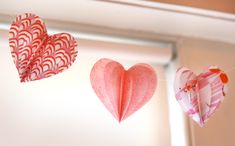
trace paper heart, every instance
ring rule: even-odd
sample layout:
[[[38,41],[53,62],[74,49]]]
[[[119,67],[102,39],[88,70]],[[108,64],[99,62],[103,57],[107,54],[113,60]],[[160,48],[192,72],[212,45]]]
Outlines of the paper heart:
[[[226,74],[217,67],[215,66],[211,66],[207,71],[198,75],[196,75],[191,71],[188,69],[184,67],[178,69],[176,75],[175,79],[174,88],[176,96],[176,98],[179,103],[188,116],[190,117],[202,127],[205,123],[211,116],[219,106],[223,100],[227,90],[226,91],[227,86],[226,85],[228,82],[228,78]]]
[[[109,59],[102,59],[95,63],[91,72],[90,77],[91,83],[94,90],[97,95],[106,107],[119,122],[125,119],[136,111],[143,106],[146,102],[150,100],[155,90],[157,82],[157,78],[155,72],[152,67],[146,64],[137,64],[126,71],[123,66],[117,62]]]
[[[11,49],[11,53],[13,58],[21,80],[21,82],[31,81],[36,80],[42,79],[59,73],[67,69],[74,62],[77,55],[77,44],[74,38],[70,34],[66,33],[61,33],[50,36],[47,33],[46,27],[44,23],[38,15],[27,13],[22,15],[18,16],[12,24],[9,33],[10,37],[9,38],[9,44]]]

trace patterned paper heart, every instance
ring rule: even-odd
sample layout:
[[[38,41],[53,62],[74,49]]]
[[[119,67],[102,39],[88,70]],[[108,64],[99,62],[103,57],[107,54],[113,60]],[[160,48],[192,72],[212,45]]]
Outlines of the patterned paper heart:
[[[228,78],[226,74],[217,67],[215,66],[211,66],[207,71],[198,75],[198,76],[188,69],[184,67],[178,69],[176,75],[175,79],[174,88],[176,96],[176,98],[181,106],[188,116],[192,118],[195,121],[202,127],[205,123],[211,116],[219,106],[223,100],[227,90],[226,91],[228,80]]]
[[[77,55],[77,44],[74,38],[70,34],[66,33],[61,33],[50,36],[47,33],[46,27],[44,23],[39,16],[29,13],[28,13],[18,16],[12,24],[9,33],[10,37],[9,38],[9,43],[11,50],[12,56],[20,77],[22,83],[23,82],[37,80],[41,79],[46,78],[59,73],[67,69],[74,62]]]
[[[137,64],[126,71],[121,64],[112,60],[108,59],[101,59],[95,64],[91,72],[90,77],[92,86],[97,95],[106,107],[119,122],[125,119],[136,111],[143,106],[146,102],[150,100],[155,90],[157,82],[157,78],[155,72],[152,67],[146,64]]]

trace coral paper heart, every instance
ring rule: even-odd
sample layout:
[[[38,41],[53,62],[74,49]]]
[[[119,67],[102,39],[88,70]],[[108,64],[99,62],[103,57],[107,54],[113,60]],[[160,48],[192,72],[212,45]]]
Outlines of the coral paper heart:
[[[187,114],[190,117],[202,127],[205,123],[211,116],[219,106],[223,100],[227,90],[226,91],[228,80],[228,78],[226,74],[217,67],[215,66],[211,66],[207,71],[198,75],[198,76],[188,69],[184,67],[178,69],[176,74],[174,88],[176,96],[176,98],[183,109]]]
[[[132,67],[126,71],[122,65],[117,62],[113,61],[109,59],[101,59],[95,64],[91,72],[90,77],[92,86],[97,95],[106,107],[119,122],[125,119],[136,111],[143,106],[146,102],[150,100],[155,90],[157,82],[157,78],[155,72],[152,67],[146,64],[137,64]]]
[[[66,69],[74,62],[77,55],[77,49],[76,51],[77,44],[74,38],[70,34],[66,33],[61,33],[50,36],[48,34],[44,23],[39,16],[29,13],[27,13],[22,15],[18,16],[12,24],[9,33],[10,37],[9,38],[9,43],[11,50],[12,56],[20,77],[22,83],[23,82],[37,80],[49,77],[56,74],[60,73]]]

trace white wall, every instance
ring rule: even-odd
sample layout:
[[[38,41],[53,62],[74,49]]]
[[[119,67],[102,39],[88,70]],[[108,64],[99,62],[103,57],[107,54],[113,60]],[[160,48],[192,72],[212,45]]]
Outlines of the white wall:
[[[115,119],[101,103],[91,88],[89,77],[90,71],[94,63],[101,57],[108,57],[101,55],[94,55],[97,57],[92,57],[92,53],[88,56],[79,51],[77,59],[73,65],[67,70],[55,76],[42,80],[25,83],[20,83],[19,77],[11,56],[7,38],[8,34],[7,31],[0,31],[0,35],[1,39],[0,44],[0,109],[0,145],[3,146],[89,146],[154,146],[158,145],[165,146],[170,146],[170,138],[166,90],[166,83],[164,73],[164,68],[160,66],[155,66],[159,79],[158,86],[153,98],[141,109],[120,124]],[[127,62],[124,60],[118,60],[126,66],[132,65],[138,62]]]

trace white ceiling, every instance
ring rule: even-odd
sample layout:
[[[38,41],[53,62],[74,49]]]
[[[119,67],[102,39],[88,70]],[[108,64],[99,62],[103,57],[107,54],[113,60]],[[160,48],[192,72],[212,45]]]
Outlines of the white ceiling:
[[[58,20],[69,22],[96,25],[120,29],[131,30],[178,36],[185,36],[203,38],[235,43],[235,19],[223,19],[223,16],[229,16],[226,14],[218,13],[214,13],[216,16],[217,14],[221,17],[215,17],[196,15],[193,13],[183,13],[179,11],[162,9],[156,6],[156,3],[146,2],[141,1],[141,4],[147,4],[153,7],[152,8],[129,5],[134,1],[129,0],[130,4],[122,4],[100,1],[78,0],[60,0],[54,1],[42,0],[38,1],[26,0],[21,0],[17,1],[13,0],[4,0],[0,6],[0,14],[11,16],[13,18],[17,15],[22,13],[29,12],[35,13],[45,19]],[[229,15],[233,18],[235,18],[235,16]],[[181,7],[176,7],[180,10]],[[193,8],[192,12],[196,10]]]

